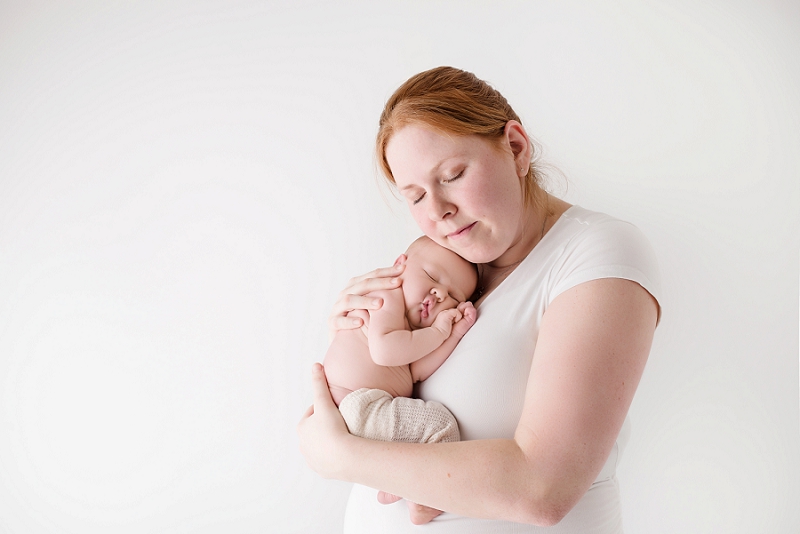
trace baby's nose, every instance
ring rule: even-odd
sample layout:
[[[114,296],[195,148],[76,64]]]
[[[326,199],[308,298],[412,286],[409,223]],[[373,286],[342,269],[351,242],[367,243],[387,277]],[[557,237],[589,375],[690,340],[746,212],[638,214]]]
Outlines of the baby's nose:
[[[438,302],[441,302],[443,299],[443,293],[441,289],[436,287],[435,287],[431,289],[430,293],[436,296]]]

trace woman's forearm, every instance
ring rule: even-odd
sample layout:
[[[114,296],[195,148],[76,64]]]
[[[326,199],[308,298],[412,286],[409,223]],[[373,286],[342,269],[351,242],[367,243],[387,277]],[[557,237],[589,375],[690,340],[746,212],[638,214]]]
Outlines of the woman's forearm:
[[[557,523],[574,505],[588,488],[567,474],[560,476],[547,468],[545,459],[538,461],[525,455],[515,439],[482,440],[434,444],[423,444],[375,441],[352,437],[344,448],[344,457],[339,465],[346,466],[338,478],[383,490],[403,497],[411,501],[461,515],[490,519],[500,519],[546,526]]]
[[[396,494],[423,505],[473,517],[496,518],[542,525],[556,524],[584,495],[608,458],[631,403],[649,352],[657,315],[657,304],[641,286],[627,280],[607,279],[583,283],[563,293],[551,303],[543,319],[530,373],[522,414],[513,439],[469,441],[439,444],[417,444],[371,441],[351,436],[330,396],[321,367],[317,366],[313,375],[314,404],[299,425],[301,447],[311,467],[324,476],[348,480]]]

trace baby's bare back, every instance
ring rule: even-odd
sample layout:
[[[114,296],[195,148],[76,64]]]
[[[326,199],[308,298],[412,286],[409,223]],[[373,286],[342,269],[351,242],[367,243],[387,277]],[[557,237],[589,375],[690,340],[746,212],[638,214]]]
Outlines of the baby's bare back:
[[[409,365],[390,367],[377,365],[371,358],[366,333],[366,327],[356,329],[338,331],[325,356],[323,364],[333,399],[337,406],[346,395],[361,388],[381,389],[396,397],[411,397],[413,388],[413,381]],[[351,311],[350,316],[356,315]],[[369,320],[367,316],[365,323]]]

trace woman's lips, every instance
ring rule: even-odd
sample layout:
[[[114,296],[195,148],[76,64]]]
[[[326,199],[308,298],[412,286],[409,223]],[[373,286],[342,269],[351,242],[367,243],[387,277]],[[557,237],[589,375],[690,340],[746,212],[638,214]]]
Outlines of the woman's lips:
[[[477,221],[467,225],[452,233],[447,235],[447,237],[452,239],[455,238],[459,238],[465,236],[470,231]]]

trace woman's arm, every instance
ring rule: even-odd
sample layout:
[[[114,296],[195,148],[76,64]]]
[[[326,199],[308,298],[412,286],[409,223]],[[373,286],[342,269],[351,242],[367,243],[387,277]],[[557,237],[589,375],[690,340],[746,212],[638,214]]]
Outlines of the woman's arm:
[[[314,407],[305,415],[298,428],[302,450],[310,466],[324,476],[351,481],[381,489],[419,503],[463,515],[547,525],[556,524],[579,501],[595,479],[611,451],[632,400],[650,350],[657,314],[657,302],[638,283],[617,279],[602,279],[581,284],[556,297],[544,315],[529,378],[523,413],[513,439],[468,441],[433,445],[371,441],[349,435],[331,399],[320,369],[314,381]]]
[[[382,305],[382,299],[366,296],[373,291],[396,288],[401,286],[398,276],[403,272],[405,267],[406,255],[400,255],[391,268],[380,268],[363,275],[350,279],[345,289],[341,291],[328,320],[329,332],[329,340],[332,340],[338,330],[344,330],[358,328],[363,325],[363,320],[359,318],[348,317],[348,313],[356,309],[373,310],[379,309]]]

